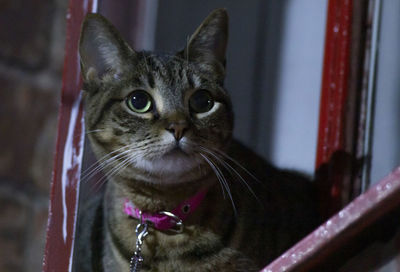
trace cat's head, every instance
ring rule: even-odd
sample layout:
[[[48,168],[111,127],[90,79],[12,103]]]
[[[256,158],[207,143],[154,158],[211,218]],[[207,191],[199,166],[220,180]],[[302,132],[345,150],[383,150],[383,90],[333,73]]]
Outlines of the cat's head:
[[[225,148],[231,137],[233,119],[230,100],[223,86],[225,71],[225,53],[228,35],[228,18],[225,10],[220,9],[211,13],[194,33],[182,51],[172,54],[158,54],[150,52],[136,52],[123,40],[118,32],[104,17],[94,14],[88,15],[83,24],[79,47],[85,95],[86,127],[94,151],[99,159],[104,156],[104,161],[121,175],[136,175],[149,182],[177,183],[189,176],[193,179],[205,169],[206,160],[215,160],[211,154]]]

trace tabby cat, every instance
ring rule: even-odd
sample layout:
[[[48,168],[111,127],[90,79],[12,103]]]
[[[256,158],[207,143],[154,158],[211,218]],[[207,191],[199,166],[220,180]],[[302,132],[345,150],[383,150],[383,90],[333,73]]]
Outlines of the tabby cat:
[[[136,209],[147,214],[156,215],[163,211],[170,212],[186,201],[203,192],[202,198],[190,212],[190,205],[184,206],[188,215],[183,221],[183,226],[177,224],[182,218],[169,214],[172,229],[159,229],[151,222],[142,219],[140,227],[148,226],[148,234],[143,240],[139,253],[142,258],[141,271],[258,271],[313,228],[316,222],[312,184],[306,179],[296,174],[274,168],[232,138],[233,116],[231,101],[223,86],[225,74],[225,54],[228,36],[228,15],[223,8],[212,12],[193,34],[182,51],[172,54],[160,54],[152,52],[136,52],[123,40],[115,28],[102,15],[88,14],[83,24],[79,47],[84,88],[86,128],[92,148],[108,178],[104,194],[90,201],[89,205],[81,210],[78,232],[76,236],[75,271],[130,271],[130,261],[136,249],[136,228],[140,220],[140,215],[135,217],[126,213],[127,200]]]

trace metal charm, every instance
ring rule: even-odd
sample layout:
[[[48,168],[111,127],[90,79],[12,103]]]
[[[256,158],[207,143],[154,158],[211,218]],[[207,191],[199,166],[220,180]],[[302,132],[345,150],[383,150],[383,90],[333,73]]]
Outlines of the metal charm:
[[[142,266],[144,260],[141,253],[143,242],[145,238],[148,234],[148,225],[147,223],[142,221],[142,214],[140,211],[140,217],[138,225],[136,227],[135,231],[137,239],[136,242],[136,246],[135,251],[130,261],[130,272],[139,272]]]

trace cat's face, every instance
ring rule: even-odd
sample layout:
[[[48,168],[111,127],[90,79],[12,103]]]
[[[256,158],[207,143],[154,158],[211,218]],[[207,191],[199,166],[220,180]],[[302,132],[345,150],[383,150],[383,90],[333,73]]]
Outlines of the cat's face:
[[[202,166],[207,164],[206,160],[213,160],[212,153],[224,149],[231,137],[232,125],[231,103],[223,87],[225,52],[227,36],[227,17],[225,11],[219,10],[209,16],[191,38],[185,50],[174,55],[161,55],[145,52],[135,52],[122,40],[117,32],[105,19],[98,15],[89,15],[83,26],[80,47],[82,70],[85,86],[86,127],[95,153],[99,158],[106,155],[110,166],[121,170],[119,174],[141,173],[150,178],[146,181],[172,183],[181,181],[180,177],[201,170]]]

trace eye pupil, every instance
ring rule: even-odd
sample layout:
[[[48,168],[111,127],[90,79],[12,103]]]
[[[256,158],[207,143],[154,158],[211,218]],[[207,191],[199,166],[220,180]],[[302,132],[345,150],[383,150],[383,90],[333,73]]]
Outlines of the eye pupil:
[[[203,113],[209,111],[213,107],[214,103],[214,101],[210,93],[206,90],[199,90],[193,94],[189,100],[189,103],[190,107],[194,112],[199,113]]]
[[[137,90],[137,91],[132,92],[129,96],[127,100],[127,104],[130,109],[136,112],[140,113],[144,113],[150,110],[152,105],[151,99],[150,97],[145,91],[141,90]]]
[[[132,105],[136,108],[138,109],[142,109],[145,108],[148,102],[148,98],[145,94],[141,93],[136,94],[132,95],[131,100]]]

